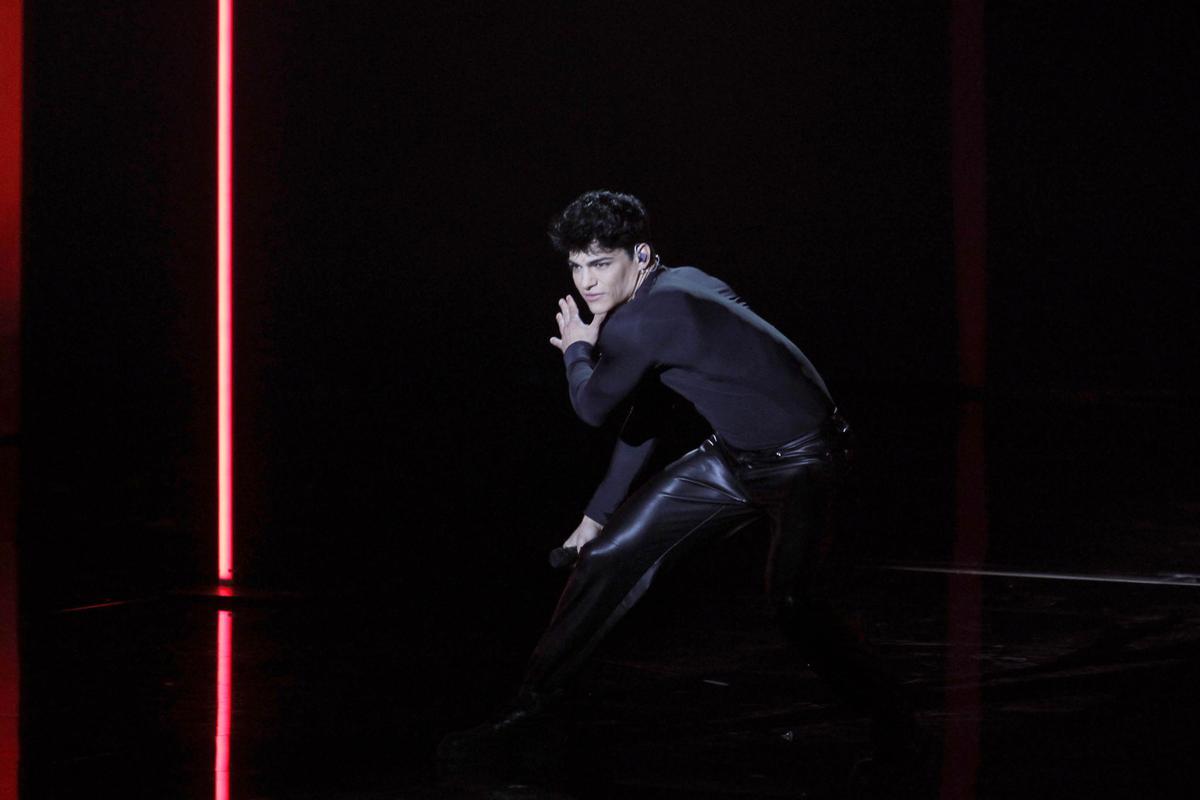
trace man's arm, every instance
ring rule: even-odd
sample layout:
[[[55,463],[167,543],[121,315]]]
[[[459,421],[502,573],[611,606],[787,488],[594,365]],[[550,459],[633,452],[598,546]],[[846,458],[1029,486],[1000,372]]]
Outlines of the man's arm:
[[[563,548],[580,548],[597,536],[608,522],[612,513],[624,500],[643,475],[646,467],[658,444],[662,428],[674,409],[674,396],[658,384],[642,392],[627,414],[617,438],[607,472],[590,499],[581,522],[564,543]]]
[[[587,424],[597,427],[603,424],[611,413],[627,401],[654,366],[650,343],[640,333],[624,330],[613,330],[606,339],[604,348],[598,353],[595,344],[578,340],[563,351],[571,403],[578,417]]]
[[[616,440],[607,471],[586,506],[585,516],[604,526],[612,513],[629,494],[631,490],[643,475],[646,467],[658,444],[662,426],[670,410],[670,399],[667,392],[659,387],[647,387],[648,391],[641,393],[627,414]]]
[[[608,314],[596,313],[591,323],[585,325],[580,318],[574,298],[569,295],[559,300],[560,311],[555,315],[561,337],[550,337],[550,343],[563,353],[572,405],[581,420],[595,427],[602,425],[610,413],[629,398],[648,372],[655,364],[653,351],[661,338],[660,324],[649,325],[647,309],[632,319],[605,328],[606,340],[603,349],[597,349],[599,334]]]
[[[551,337],[550,343],[563,353],[572,405],[578,416],[586,423],[595,426],[601,425],[612,411],[631,396],[653,365],[648,348],[635,332],[623,326],[608,330],[604,351],[597,352],[596,343],[606,315],[597,313],[590,325],[583,325],[573,298],[569,296],[559,300],[560,311],[556,316],[561,337]],[[588,504],[587,511],[576,529],[564,544],[564,548],[580,548],[598,534],[612,512],[623,499],[653,453],[656,438],[649,434],[648,418],[634,405],[627,416],[615,447],[608,472]]]

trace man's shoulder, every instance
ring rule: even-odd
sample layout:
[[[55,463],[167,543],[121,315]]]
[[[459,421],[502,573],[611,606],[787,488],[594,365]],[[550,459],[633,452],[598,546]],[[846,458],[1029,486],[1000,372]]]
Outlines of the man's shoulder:
[[[677,290],[685,290],[691,288],[704,287],[721,283],[721,281],[708,273],[694,266],[673,266],[663,268],[663,272],[656,284],[664,289]]]
[[[689,266],[680,266],[667,268],[656,282],[651,293],[649,306],[653,306],[656,310],[679,311],[711,303],[723,303],[736,297],[728,285],[718,278],[698,268]]]
[[[725,284],[720,280],[698,268],[689,266],[673,266],[668,268],[664,268],[652,288],[650,296],[659,302],[677,300],[689,297],[700,297],[720,290]]]

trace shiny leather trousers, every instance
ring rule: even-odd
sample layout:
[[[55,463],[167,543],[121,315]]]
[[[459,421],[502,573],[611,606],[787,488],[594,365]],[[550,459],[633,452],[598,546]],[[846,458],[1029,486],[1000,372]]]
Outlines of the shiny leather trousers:
[[[766,569],[766,589],[773,614],[801,655],[844,701],[882,720],[899,713],[895,684],[861,637],[831,606],[826,590],[831,514],[836,488],[849,463],[849,428],[837,414],[819,430],[770,451],[738,451],[714,435],[654,476],[618,508],[598,537],[583,547],[547,628],[532,654],[521,693],[542,696],[555,694],[565,686],[612,627],[635,605],[662,572],[697,548],[731,535],[762,517],[770,525],[770,543]]]

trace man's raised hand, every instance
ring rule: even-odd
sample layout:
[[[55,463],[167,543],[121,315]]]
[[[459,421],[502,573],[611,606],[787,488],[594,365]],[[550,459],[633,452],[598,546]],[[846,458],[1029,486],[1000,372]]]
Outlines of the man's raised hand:
[[[580,318],[578,309],[573,297],[569,295],[558,300],[560,310],[555,316],[560,336],[550,338],[550,343],[561,351],[565,351],[570,345],[578,341],[586,341],[594,345],[598,339],[600,329],[606,314],[602,312],[595,314],[590,324],[584,324]]]

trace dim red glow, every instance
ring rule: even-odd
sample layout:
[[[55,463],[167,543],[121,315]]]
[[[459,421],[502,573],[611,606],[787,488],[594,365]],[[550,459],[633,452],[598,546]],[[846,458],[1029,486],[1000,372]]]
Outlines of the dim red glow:
[[[217,622],[217,656],[216,673],[217,707],[214,774],[215,778],[215,800],[229,800],[230,737],[231,731],[232,663],[232,639],[233,617],[231,611],[218,611]]]
[[[950,27],[951,183],[960,383],[964,386],[981,391],[986,385],[987,236],[984,0],[952,0]],[[988,540],[984,408],[978,400],[963,407],[957,454],[956,511],[953,552],[954,573],[949,577],[947,677],[944,753],[941,798],[974,798],[980,757],[980,665],[982,596],[981,576],[965,571],[985,564]]]
[[[23,5],[22,0],[0,0],[0,800],[17,797],[19,765],[20,661],[18,633],[18,572],[16,543],[20,365],[21,221],[22,145]]]
[[[983,0],[954,0],[951,7],[951,164],[954,254],[956,278],[956,306],[959,334],[960,381],[967,387],[982,388],[986,382],[987,283],[986,276],[987,235],[986,214],[986,148],[984,22]]]
[[[980,716],[982,709],[979,684],[981,651],[982,579],[978,568],[986,562],[988,535],[985,418],[983,403],[969,402],[963,407],[957,446],[955,504],[955,537],[952,560],[955,569],[949,578],[947,676],[945,738],[941,797],[948,799],[974,797],[976,776],[980,760]]]
[[[233,476],[232,451],[233,435],[232,292],[232,36],[232,0],[219,0],[218,22],[217,236],[218,380],[218,575],[220,580],[231,580],[233,576]]]

